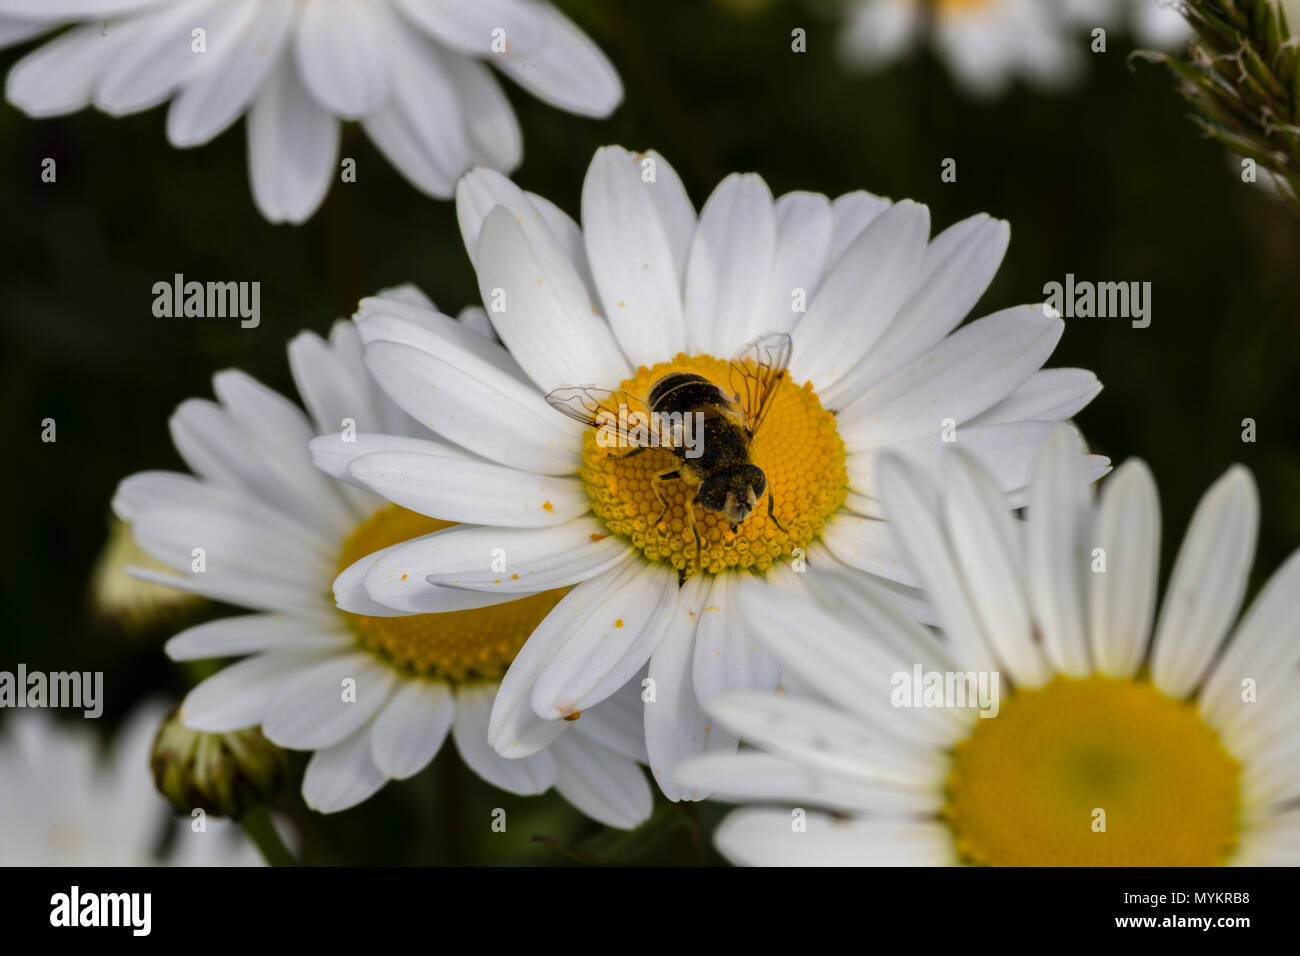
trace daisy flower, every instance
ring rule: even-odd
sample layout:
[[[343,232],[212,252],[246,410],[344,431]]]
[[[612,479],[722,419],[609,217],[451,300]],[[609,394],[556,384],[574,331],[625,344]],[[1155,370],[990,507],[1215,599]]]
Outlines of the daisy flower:
[[[1062,425],[1050,435],[1036,466],[1026,522],[1009,516],[993,477],[959,449],[952,451],[938,485],[896,455],[877,466],[891,525],[940,612],[942,636],[913,623],[886,594],[816,572],[808,584],[825,590],[836,606],[762,596],[744,607],[749,625],[808,689],[807,697],[735,694],[712,700],[709,713],[755,748],[736,756],[705,756],[679,769],[680,781],[744,803],[787,804],[787,809],[737,809],[716,832],[717,844],[730,859],[745,864],[1294,865],[1300,861],[1300,700],[1294,692],[1300,653],[1293,599],[1300,585],[1300,550],[1277,571],[1239,621],[1257,534],[1258,496],[1249,471],[1235,465],[1208,490],[1191,520],[1157,614],[1161,515],[1154,481],[1144,462],[1131,460],[1113,474],[1094,505],[1077,434]],[[939,695],[918,698],[910,692],[920,674],[956,678],[953,687],[1000,674],[1002,688],[981,711]]]
[[[879,68],[902,56],[923,39],[929,39],[936,53],[963,88],[978,96],[991,97],[1002,94],[1017,76],[1043,87],[1060,87],[1077,78],[1087,47],[1085,41],[1071,36],[1065,4],[1058,0],[851,0],[840,40],[840,50],[848,61],[864,68]]]
[[[151,703],[137,706],[119,730],[108,754],[102,754],[95,735],[87,728],[63,725],[41,711],[12,711],[0,727],[0,794],[0,866],[146,866],[151,865],[230,866],[262,865],[261,856],[235,823],[208,818],[203,832],[194,831],[188,818],[173,822],[170,849],[161,857],[158,852],[166,837],[171,807],[155,790],[149,764],[153,740],[167,707]]]
[[[168,102],[167,139],[178,149],[204,145],[247,113],[248,159],[254,199],[263,216],[273,222],[302,223],[319,207],[333,179],[339,177],[340,120],[358,120],[376,146],[415,187],[434,197],[448,198],[459,175],[475,164],[510,171],[522,158],[521,130],[489,64],[544,101],[574,114],[606,117],[623,98],[618,75],[600,50],[549,2],[525,0],[0,0],[0,48],[64,27],[69,28],[19,61],[7,77],[7,99],[32,117],[45,117],[77,111],[91,104],[116,117]]]
[[[401,436],[322,437],[311,445],[321,467],[411,510],[461,525],[373,555],[345,570],[334,585],[340,608],[368,613],[420,613],[572,586],[525,643],[502,682],[488,729],[493,747],[505,757],[526,758],[584,721],[588,710],[649,666],[642,691],[651,768],[669,798],[681,795],[665,771],[691,752],[735,746],[735,738],[712,729],[697,702],[725,689],[777,687],[781,666],[749,636],[737,613],[752,592],[798,592],[804,563],[840,564],[887,580],[913,605],[914,578],[889,540],[877,498],[876,451],[894,447],[923,469],[936,468],[946,436],[956,435],[994,470],[999,487],[1016,498],[1028,483],[1032,452],[1051,425],[1084,407],[1101,387],[1091,372],[1041,369],[1064,329],[1038,305],[1005,309],[953,331],[986,289],[1008,245],[1008,225],[979,214],[930,239],[927,207],[856,192],[835,199],[800,191],[775,199],[757,175],[733,175],[722,181],[698,215],[666,159],[612,147],[597,152],[583,186],[581,228],[556,206],[488,170],[474,171],[458,186],[458,217],[489,316],[504,345],[464,332],[453,320],[426,307],[380,299],[362,301],[356,320],[369,370],[396,403],[454,445],[421,451]],[[661,447],[630,458],[549,405],[543,396],[558,388],[593,385],[642,398],[666,374],[697,374],[731,395],[729,357],[758,335],[790,335],[792,374],[779,380],[748,452],[767,480],[751,515],[737,522],[695,506],[685,481],[661,480],[678,460]]]
[[[498,682],[526,637],[563,596],[560,591],[443,606],[444,613],[378,618],[362,607],[343,614],[334,605],[329,588],[337,573],[372,552],[448,526],[332,480],[313,466],[306,445],[319,432],[356,429],[402,435],[416,428],[367,378],[354,326],[340,321],[327,341],[306,331],[291,341],[289,354],[294,380],[312,418],[287,399],[238,371],[215,375],[216,402],[194,399],[181,403],[170,424],[176,448],[195,475],[145,471],[122,481],[112,505],[145,551],[178,573],[135,572],[146,578],[247,609],[253,613],[208,622],[175,635],[165,649],[176,660],[242,657],[195,687],[182,702],[180,717],[191,729],[216,733],[260,725],[264,737],[284,748],[313,751],[301,788],[306,804],[322,812],[342,811],[367,799],[390,779],[407,779],[429,764],[450,733],[464,762],[485,781],[516,794],[538,794],[553,786],[588,816],[612,826],[632,827],[649,815],[652,793],[637,760],[645,761],[637,698],[613,698],[574,734],[524,761],[503,760],[487,744],[488,719]],[[411,452],[450,454],[450,446],[429,438],[394,438]],[[405,288],[380,299],[394,307],[433,308],[420,294]],[[480,333],[458,324],[459,335],[477,339]]]

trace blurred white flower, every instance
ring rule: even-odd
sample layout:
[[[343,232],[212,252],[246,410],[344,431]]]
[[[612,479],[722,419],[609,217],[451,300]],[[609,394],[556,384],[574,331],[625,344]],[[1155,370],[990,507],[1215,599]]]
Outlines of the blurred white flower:
[[[529,0],[0,0],[0,48],[71,24],[66,31],[20,60],[7,77],[7,99],[33,117],[70,113],[91,104],[116,117],[170,102],[166,136],[179,149],[205,144],[247,113],[249,166],[256,205],[269,221],[299,223],[312,215],[339,173],[340,120],[358,120],[374,143],[413,185],[431,196],[448,198],[459,175],[475,164],[510,171],[522,160],[521,133],[512,109],[487,65],[491,64],[542,100],[574,114],[607,116],[623,98],[616,70],[591,40],[549,3]]]
[[[208,817],[203,832],[195,832],[189,819],[173,820],[173,808],[156,792],[149,763],[154,737],[168,708],[153,702],[138,706],[120,728],[108,754],[101,754],[97,738],[87,725],[64,725],[42,710],[8,710],[0,731],[0,866],[142,866],[158,864],[196,866],[262,866],[262,856],[234,822]],[[174,832],[165,855],[159,856],[169,824]]]

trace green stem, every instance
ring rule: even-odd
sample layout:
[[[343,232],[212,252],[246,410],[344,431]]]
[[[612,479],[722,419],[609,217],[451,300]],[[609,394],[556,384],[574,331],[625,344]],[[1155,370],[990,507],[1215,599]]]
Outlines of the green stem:
[[[267,863],[272,866],[297,866],[297,862],[281,839],[273,823],[269,810],[264,806],[259,806],[247,812],[242,818],[240,823],[247,834],[257,846]]]

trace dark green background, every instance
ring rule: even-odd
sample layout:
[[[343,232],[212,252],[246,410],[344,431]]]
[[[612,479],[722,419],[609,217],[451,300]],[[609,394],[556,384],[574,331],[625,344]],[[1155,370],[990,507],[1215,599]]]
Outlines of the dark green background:
[[[929,204],[935,231],[982,210],[1011,222],[1011,249],[976,314],[1042,299],[1042,286],[1073,272],[1079,279],[1152,282],[1152,324],[1140,331],[1121,319],[1073,319],[1050,365],[1090,367],[1107,387],[1077,419],[1095,450],[1118,461],[1139,454],[1154,467],[1164,510],[1166,571],[1198,496],[1233,461],[1249,464],[1260,485],[1263,513],[1254,586],[1300,542],[1300,314],[1300,225],[1258,185],[1244,185],[1221,149],[1201,139],[1158,66],[1127,64],[1128,39],[1112,31],[1110,53],[1091,56],[1087,82],[1068,96],[1044,97],[1019,89],[992,105],[966,99],[928,53],[917,54],[877,77],[848,74],[833,55],[834,25],[795,3],[772,2],[753,14],[698,0],[561,0],[619,66],[628,95],[613,119],[600,123],[563,114],[506,85],[524,126],[527,158],[515,178],[577,216],[582,178],[594,148],[607,143],[660,150],[677,167],[697,207],[728,171],[758,171],[776,194],[799,188],[835,195],[858,188]],[[356,127],[346,129],[342,153],[358,160],[358,183],[334,185],[322,209],[304,227],[271,226],[257,214],[249,193],[242,122],[204,148],[178,152],[164,142],[162,108],[117,121],[92,111],[36,122],[4,103],[0,108],[0,311],[4,340],[0,382],[6,543],[0,575],[0,668],[106,670],[108,730],[139,695],[162,687],[179,698],[193,677],[159,651],[175,624],[141,633],[96,620],[87,600],[87,576],[105,536],[108,501],[118,479],[138,469],[182,467],[166,436],[166,419],[182,398],[210,393],[210,374],[233,365],[292,395],[284,346],[299,329],[325,330],[365,295],[392,284],[415,281],[452,314],[478,297],[450,204],[422,197],[392,169]],[[536,832],[578,841],[594,829],[555,795],[529,801],[501,794],[462,771],[449,747],[431,769],[347,813],[325,819],[300,812],[310,860],[368,862],[549,862],[563,858],[530,839]],[[262,326],[241,331],[236,320],[159,319],[152,316],[152,285],[179,272],[198,278],[262,282]],[[661,844],[649,860],[711,860],[686,828]],[[509,834],[489,833],[490,810],[509,810]],[[40,443],[40,421],[58,420],[58,444]],[[790,30],[808,30],[808,53],[790,52]],[[942,158],[958,160],[958,183],[940,182]],[[44,157],[57,159],[57,184],[39,181]],[[1258,443],[1241,443],[1241,420],[1256,419]],[[0,54],[4,72],[30,45]],[[670,808],[664,824],[695,819]],[[702,809],[706,831],[721,808]]]

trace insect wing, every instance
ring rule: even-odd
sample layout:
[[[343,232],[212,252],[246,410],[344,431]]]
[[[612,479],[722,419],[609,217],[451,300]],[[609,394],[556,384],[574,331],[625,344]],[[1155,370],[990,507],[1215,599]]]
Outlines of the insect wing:
[[[787,370],[792,352],[792,340],[788,333],[768,333],[751,341],[730,362],[730,381],[734,392],[739,398],[746,416],[746,427],[751,439],[757,431],[769,410],[777,389]]]
[[[547,402],[563,414],[597,430],[597,444],[607,448],[626,448],[673,447],[673,436],[659,427],[656,418],[645,403],[626,394],[589,386],[558,388],[546,396]]]

